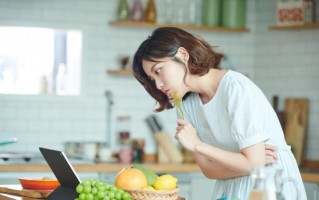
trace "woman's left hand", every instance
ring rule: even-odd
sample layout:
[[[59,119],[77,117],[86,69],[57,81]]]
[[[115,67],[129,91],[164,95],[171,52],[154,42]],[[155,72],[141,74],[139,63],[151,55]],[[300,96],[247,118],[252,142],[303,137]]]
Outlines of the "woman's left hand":
[[[178,119],[177,121],[177,125],[175,137],[183,146],[185,148],[193,152],[195,151],[195,146],[201,143],[197,135],[196,129],[193,126],[182,119]]]

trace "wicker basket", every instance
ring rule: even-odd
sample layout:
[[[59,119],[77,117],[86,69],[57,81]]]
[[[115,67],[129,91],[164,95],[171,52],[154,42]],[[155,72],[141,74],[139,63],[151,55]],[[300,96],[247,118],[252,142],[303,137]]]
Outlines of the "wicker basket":
[[[179,188],[175,188],[177,189],[169,190],[125,190],[132,195],[132,200],[177,200],[178,198],[178,194]]]

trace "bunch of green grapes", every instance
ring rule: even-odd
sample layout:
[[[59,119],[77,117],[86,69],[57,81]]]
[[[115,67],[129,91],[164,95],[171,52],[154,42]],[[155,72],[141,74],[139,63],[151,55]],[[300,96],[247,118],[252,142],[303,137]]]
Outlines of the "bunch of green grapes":
[[[95,179],[88,179],[86,180],[85,180],[76,187],[76,190],[79,195],[75,200],[130,200],[132,199],[131,195],[127,192],[121,189],[120,189],[113,185],[103,181]]]

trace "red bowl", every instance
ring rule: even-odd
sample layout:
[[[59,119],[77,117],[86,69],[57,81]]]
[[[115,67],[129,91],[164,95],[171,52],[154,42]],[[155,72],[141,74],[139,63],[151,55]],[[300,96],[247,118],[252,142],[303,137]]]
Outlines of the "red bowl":
[[[42,190],[53,190],[57,188],[60,184],[58,180],[54,179],[50,179],[34,178],[18,178],[22,187],[25,189]]]

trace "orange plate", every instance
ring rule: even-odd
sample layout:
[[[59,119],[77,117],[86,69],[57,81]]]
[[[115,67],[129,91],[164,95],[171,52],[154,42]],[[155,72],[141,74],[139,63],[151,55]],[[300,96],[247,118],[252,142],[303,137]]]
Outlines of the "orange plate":
[[[24,189],[44,190],[53,190],[57,188],[60,184],[58,181],[59,180],[54,179],[44,180],[40,178],[31,178],[33,179],[27,178],[18,178],[20,182],[20,183]]]

